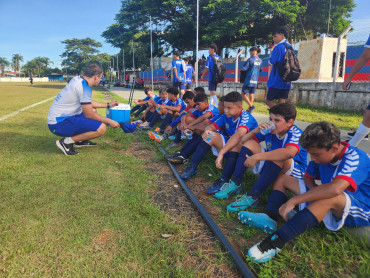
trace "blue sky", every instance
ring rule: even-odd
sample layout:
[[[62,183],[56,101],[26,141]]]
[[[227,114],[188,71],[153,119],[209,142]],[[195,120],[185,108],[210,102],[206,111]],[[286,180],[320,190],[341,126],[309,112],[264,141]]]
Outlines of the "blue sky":
[[[121,4],[121,0],[104,0],[100,1],[92,0],[0,0],[0,56],[11,60],[12,54],[19,53],[24,57],[24,62],[32,59],[38,56],[48,57],[54,62],[54,66],[59,67],[61,62],[60,54],[64,52],[64,45],[60,42],[65,39],[90,37],[104,44],[100,51],[110,54],[116,54],[119,50],[111,47],[109,44],[105,43],[101,35],[104,30],[114,22],[115,14],[119,11]],[[369,11],[370,5],[370,0],[355,0],[357,6],[352,15],[352,26],[356,29],[349,37],[349,41],[365,41],[369,35],[370,29],[370,15]]]

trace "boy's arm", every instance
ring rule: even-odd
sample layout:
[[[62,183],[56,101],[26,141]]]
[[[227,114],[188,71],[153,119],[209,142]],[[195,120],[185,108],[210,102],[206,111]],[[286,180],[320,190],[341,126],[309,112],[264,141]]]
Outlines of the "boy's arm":
[[[161,109],[168,109],[175,112],[179,112],[181,110],[181,106],[175,106],[177,107],[165,105],[161,105]]]
[[[189,124],[187,126],[188,130],[189,129],[198,124],[202,122],[212,116],[213,115],[209,112],[206,112],[205,114],[199,117]]]
[[[310,190],[316,187],[317,185],[314,178],[306,176],[305,175],[303,179],[305,184]]]

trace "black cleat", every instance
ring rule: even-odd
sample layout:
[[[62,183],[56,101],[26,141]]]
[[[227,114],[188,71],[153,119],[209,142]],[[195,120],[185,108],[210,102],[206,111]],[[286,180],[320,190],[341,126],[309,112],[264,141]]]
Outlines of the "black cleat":
[[[91,141],[87,140],[84,141],[81,141],[74,143],[74,146],[77,147],[92,146],[96,146],[98,144]]]
[[[74,150],[74,145],[73,143],[69,144],[65,144],[64,142],[64,138],[61,139],[56,141],[56,144],[58,148],[62,150],[64,154],[68,156],[72,155],[76,155],[79,153]]]
[[[167,160],[173,163],[178,164],[183,164],[188,162],[189,160],[182,155],[178,155],[180,156],[172,157],[167,158]]]

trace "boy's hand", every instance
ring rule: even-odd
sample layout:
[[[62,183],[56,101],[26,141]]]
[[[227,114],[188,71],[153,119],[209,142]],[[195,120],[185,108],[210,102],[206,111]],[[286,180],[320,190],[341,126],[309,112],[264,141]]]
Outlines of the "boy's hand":
[[[213,131],[208,130],[205,130],[203,134],[202,135],[202,139],[205,140],[207,139],[212,132]]]
[[[255,166],[259,161],[256,157],[256,155],[254,155],[250,156],[246,155],[246,160],[244,164],[246,167],[251,168],[253,169]]]
[[[290,199],[279,208],[279,212],[281,216],[282,216],[285,221],[289,221],[288,220],[286,216],[290,211],[294,209],[295,205],[295,204],[290,201],[293,199]]]
[[[170,133],[172,131],[172,127],[170,126],[168,126],[165,130],[164,132],[166,132]]]
[[[219,154],[215,162],[217,168],[219,169],[223,169],[222,165],[223,159],[223,153],[222,155],[220,154]]]

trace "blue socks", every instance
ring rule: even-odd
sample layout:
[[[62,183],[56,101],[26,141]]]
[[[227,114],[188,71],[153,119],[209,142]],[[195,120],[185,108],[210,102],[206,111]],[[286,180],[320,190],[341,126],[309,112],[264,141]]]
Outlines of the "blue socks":
[[[224,181],[229,181],[231,177],[233,172],[234,172],[235,166],[237,162],[239,154],[238,152],[233,152],[229,151],[227,157],[221,177]]]
[[[301,234],[307,230],[314,227],[319,223],[317,219],[308,208],[306,208],[299,212],[290,220],[279,229],[277,231],[278,235],[285,243]]]
[[[175,143],[179,143],[181,140],[181,134],[182,134],[181,130],[178,130],[176,133],[175,140],[174,141]]]
[[[135,117],[136,115],[136,117],[140,115],[140,113],[141,113],[146,110],[147,106],[148,105],[142,105],[134,115]]]
[[[211,148],[211,146],[206,143],[206,142],[202,140],[198,146],[193,157],[191,161],[192,166],[196,168],[204,157],[208,152]]]
[[[254,199],[257,200],[263,191],[275,181],[280,174],[282,169],[281,167],[274,163],[270,161],[265,161],[264,165],[263,167],[259,178],[253,186],[251,190],[246,194]]]
[[[253,155],[252,151],[246,147],[244,145],[241,149],[237,159],[236,165],[234,170],[234,174],[232,179],[236,185],[240,185],[242,181],[243,176],[247,168],[247,167],[244,166],[244,164],[246,160],[246,155],[250,155],[249,156]]]
[[[188,158],[194,153],[198,146],[203,140],[201,136],[199,134],[195,133],[193,133],[193,138],[189,140],[187,140],[181,150],[182,155],[186,158]]]
[[[168,126],[167,125],[171,123],[173,118],[172,114],[168,113],[163,120],[159,128],[160,128],[161,131],[166,130],[164,129]]]
[[[155,111],[152,116],[151,121],[149,125],[152,129],[156,123],[160,118],[161,117],[159,113],[156,111]]]
[[[146,114],[145,118],[143,119],[146,121],[150,122],[151,120],[151,118],[154,113],[155,112],[148,111]]]
[[[278,190],[273,190],[270,194],[268,200],[265,211],[268,216],[275,220],[279,217],[279,210],[280,206],[284,204],[287,200],[287,199],[286,195],[282,192]]]

